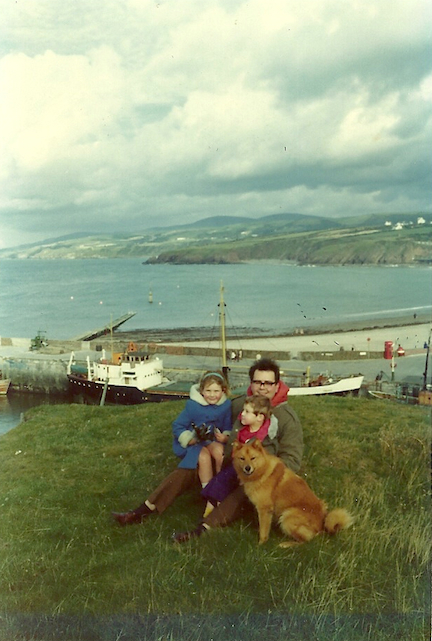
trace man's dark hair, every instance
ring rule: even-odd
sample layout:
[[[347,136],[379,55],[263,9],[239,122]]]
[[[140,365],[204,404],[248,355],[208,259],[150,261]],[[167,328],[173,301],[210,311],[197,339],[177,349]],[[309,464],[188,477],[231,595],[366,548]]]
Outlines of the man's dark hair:
[[[280,378],[280,371],[279,367],[275,361],[271,359],[264,358],[257,361],[250,367],[249,371],[249,375],[251,382],[253,379],[256,371],[272,371],[275,375],[275,382],[279,382]]]

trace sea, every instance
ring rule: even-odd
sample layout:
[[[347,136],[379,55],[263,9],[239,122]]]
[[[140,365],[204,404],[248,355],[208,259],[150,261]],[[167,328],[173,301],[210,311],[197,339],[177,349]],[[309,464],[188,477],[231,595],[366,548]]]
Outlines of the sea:
[[[40,330],[49,339],[71,339],[105,325],[129,312],[137,313],[121,329],[126,330],[210,327],[218,322],[220,287],[223,283],[227,323],[233,327],[254,328],[266,331],[287,333],[297,328],[382,318],[428,313],[431,309],[432,267],[324,266],[298,266],[293,264],[262,262],[234,265],[145,265],[141,259],[35,260],[0,260],[0,336],[33,338]]]
[[[223,286],[227,327],[237,328],[245,336],[251,329],[265,333],[285,333],[308,328],[346,324],[354,322],[431,314],[432,266],[300,266],[288,263],[260,261],[235,265],[149,265],[142,259],[36,260],[4,259],[0,261],[0,337],[32,338],[41,332],[48,339],[73,339],[93,330],[107,325],[129,312],[136,312],[121,328],[125,331],[194,328],[214,328],[219,324],[220,291]],[[0,433],[5,412],[0,405]],[[13,423],[22,411],[16,408]]]

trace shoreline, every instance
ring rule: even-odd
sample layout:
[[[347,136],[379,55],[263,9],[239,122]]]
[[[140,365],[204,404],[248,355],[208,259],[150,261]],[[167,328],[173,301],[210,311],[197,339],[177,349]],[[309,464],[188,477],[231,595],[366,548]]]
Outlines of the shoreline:
[[[401,328],[414,328],[432,324],[431,315],[424,313],[414,315],[392,316],[375,319],[370,319],[337,322],[339,323],[310,325],[285,331],[247,327],[226,327],[226,336],[227,340],[255,341],[261,339],[301,339],[317,336],[343,335],[348,338],[350,333],[361,332],[372,332],[396,329]],[[188,328],[144,329],[126,330],[115,332],[115,337],[120,340],[138,342],[157,342],[170,343],[216,341],[219,337],[219,328],[209,327],[189,327]]]
[[[334,360],[339,360],[338,353],[351,351],[370,356],[374,351],[374,359],[379,353],[384,354],[385,343],[391,341],[395,351],[400,346],[406,351],[406,355],[420,354],[426,351],[427,344],[430,340],[432,325],[430,317],[426,314],[417,314],[415,319],[414,315],[352,321],[333,324],[310,326],[297,330],[284,332],[276,330],[245,327],[227,328],[225,337],[227,353],[238,352],[252,350],[257,354],[261,352],[272,353],[289,353],[291,358],[298,358],[303,353],[309,353],[315,360],[321,356],[332,356]],[[120,331],[114,332],[113,336],[117,350],[124,349],[129,342],[145,345],[153,352],[158,353],[158,345],[164,354],[178,353],[177,348],[197,348],[201,350],[216,349],[220,355],[221,341],[219,327],[189,327],[184,328]],[[89,351],[94,350],[95,354],[103,347],[109,351],[111,343],[108,336],[104,336],[89,342],[84,341],[56,340],[49,341],[48,347],[41,350],[31,351],[29,338],[0,338],[0,358],[20,355],[31,360],[50,357],[56,354],[63,359],[73,351],[88,355]],[[346,361],[347,355],[341,356]]]

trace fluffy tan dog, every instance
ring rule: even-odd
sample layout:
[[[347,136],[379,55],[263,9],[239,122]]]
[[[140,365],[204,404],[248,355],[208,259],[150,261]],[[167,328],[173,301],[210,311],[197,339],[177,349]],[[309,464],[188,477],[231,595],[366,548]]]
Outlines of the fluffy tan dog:
[[[328,513],[326,504],[313,493],[305,481],[284,465],[281,459],[266,452],[259,439],[247,444],[233,443],[233,463],[240,482],[243,486],[246,494],[257,510],[259,522],[259,544],[265,543],[268,539],[273,517],[277,518],[283,532],[292,537],[296,542],[282,542],[281,548],[309,541],[321,532],[335,533],[350,526],[354,520],[345,509],[334,509]]]

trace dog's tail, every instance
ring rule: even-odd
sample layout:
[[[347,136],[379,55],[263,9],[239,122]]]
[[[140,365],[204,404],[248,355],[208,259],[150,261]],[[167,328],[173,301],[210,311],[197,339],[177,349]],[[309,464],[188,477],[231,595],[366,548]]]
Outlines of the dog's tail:
[[[343,508],[337,508],[330,511],[326,516],[324,522],[324,528],[326,532],[330,534],[334,534],[343,529],[349,528],[352,524],[354,520],[352,516]]]

